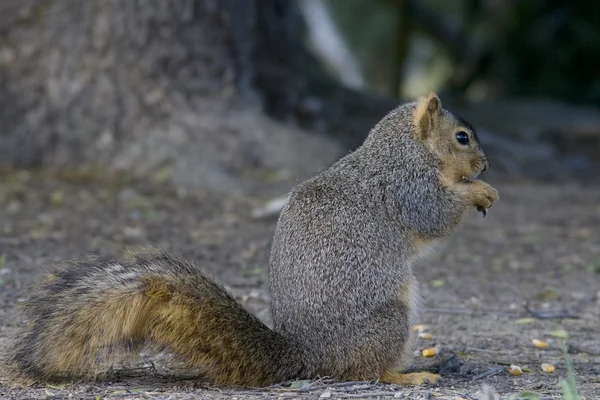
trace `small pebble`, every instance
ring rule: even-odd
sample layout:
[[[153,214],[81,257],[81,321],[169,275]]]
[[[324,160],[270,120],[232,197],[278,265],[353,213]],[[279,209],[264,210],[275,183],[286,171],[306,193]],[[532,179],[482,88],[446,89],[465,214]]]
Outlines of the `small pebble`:
[[[6,207],[6,211],[10,214],[14,214],[18,212],[21,208],[21,204],[19,201],[13,200],[11,201],[10,201]]]

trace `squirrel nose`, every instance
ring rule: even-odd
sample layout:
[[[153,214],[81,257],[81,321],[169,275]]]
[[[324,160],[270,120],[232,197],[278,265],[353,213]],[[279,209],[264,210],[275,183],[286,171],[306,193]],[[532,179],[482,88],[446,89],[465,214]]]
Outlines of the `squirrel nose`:
[[[484,163],[483,167],[482,172],[486,172],[488,170],[489,166],[489,164],[487,160],[485,160]]]

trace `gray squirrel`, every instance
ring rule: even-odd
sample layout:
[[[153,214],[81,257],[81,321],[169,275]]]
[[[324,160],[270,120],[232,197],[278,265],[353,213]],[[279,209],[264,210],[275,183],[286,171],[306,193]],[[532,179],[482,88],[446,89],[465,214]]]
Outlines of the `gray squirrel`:
[[[323,172],[293,188],[278,220],[272,245],[269,274],[274,329],[270,329],[240,305],[221,285],[206,275],[193,263],[156,250],[132,254],[122,261],[89,257],[56,270],[34,289],[25,307],[30,322],[19,336],[9,361],[15,374],[23,380],[33,382],[104,373],[105,362],[127,353],[134,355],[140,344],[151,343],[178,355],[191,368],[201,368],[215,385],[261,387],[292,379],[306,379],[324,376],[345,380],[372,380],[405,385],[437,382],[439,375],[427,372],[402,373],[397,370],[407,358],[412,316],[419,298],[411,265],[440,239],[452,233],[473,206],[484,212],[498,200],[498,191],[476,177],[489,166],[472,126],[443,108],[438,97],[433,93],[417,101],[407,103],[390,112],[372,129],[363,145]]]

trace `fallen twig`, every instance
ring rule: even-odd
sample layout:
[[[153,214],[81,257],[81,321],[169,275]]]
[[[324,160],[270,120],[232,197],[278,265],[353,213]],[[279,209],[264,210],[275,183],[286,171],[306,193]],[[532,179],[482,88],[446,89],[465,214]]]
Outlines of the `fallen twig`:
[[[585,353],[594,356],[600,356],[600,351],[595,351],[577,344],[571,341],[567,341],[567,348],[569,353],[579,352],[581,353]]]
[[[493,376],[499,374],[505,370],[506,370],[506,367],[502,366],[498,367],[496,367],[492,368],[485,372],[477,375],[471,379],[471,382],[473,382]]]
[[[471,314],[494,315],[517,316],[521,313],[515,312],[504,311],[498,310],[482,310],[462,309],[458,308],[454,309],[444,308],[424,308],[423,312],[441,313],[456,314]]]
[[[390,396],[394,396],[398,393],[393,391],[392,392],[388,391],[387,392],[381,391],[377,392],[373,392],[357,393],[342,393],[336,392],[335,395],[336,398],[358,398],[377,397]]]
[[[597,293],[595,293],[590,296],[586,297],[581,300],[575,305],[570,308],[572,311],[577,312],[581,311],[582,308],[587,305],[595,301],[597,297]]]
[[[493,350],[480,348],[474,347],[467,347],[467,350],[472,351],[476,351],[488,353],[493,354],[511,355],[515,353],[514,352],[502,350]]]
[[[372,381],[350,381],[346,382],[341,382],[329,383],[317,385],[296,389],[291,389],[297,392],[309,392],[319,390],[324,390],[330,388],[340,388],[361,385],[373,385],[376,383]]]
[[[525,310],[533,317],[539,319],[565,319],[563,318],[577,319],[581,316],[577,314],[583,307],[592,302],[595,301],[597,294],[594,294],[581,300],[576,304],[570,307],[561,309],[539,310],[534,310],[530,308],[528,303],[525,303],[524,306]]]
[[[309,392],[334,388],[341,388],[353,386],[363,385],[373,385],[377,383],[374,381],[347,381],[341,382],[331,381],[324,383],[320,383],[321,381],[317,380],[317,381],[310,383],[307,385],[299,388],[295,388],[275,387],[276,388],[269,387],[269,389],[273,391],[277,391],[304,392]]]
[[[563,319],[567,318],[572,319],[577,319],[581,317],[577,314],[575,314],[566,309],[537,310],[531,309],[526,302],[524,305],[525,310],[533,317],[539,319]]]
[[[236,395],[251,395],[264,394],[264,395],[276,393],[279,395],[298,393],[306,393],[321,390],[345,388],[353,386],[364,386],[359,389],[363,389],[366,386],[373,386],[377,385],[377,381],[345,381],[341,382],[323,378],[309,383],[305,386],[294,388],[288,387],[289,382],[273,385],[263,388],[251,389],[247,389],[243,391],[236,391],[222,392],[223,394]]]

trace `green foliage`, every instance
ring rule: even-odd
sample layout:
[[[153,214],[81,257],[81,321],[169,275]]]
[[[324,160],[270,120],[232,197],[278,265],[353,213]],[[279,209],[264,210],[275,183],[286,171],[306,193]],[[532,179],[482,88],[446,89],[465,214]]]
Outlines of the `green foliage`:
[[[600,80],[598,56],[600,52],[600,2],[582,0],[569,2],[534,0],[499,3],[482,0],[443,1],[439,0],[424,0],[411,2],[433,14],[451,30],[459,33],[458,40],[445,40],[433,32],[436,24],[426,23],[421,18],[409,15],[411,23],[408,54],[403,63],[426,73],[425,79],[436,79],[441,64],[450,62],[450,73],[442,73],[443,84],[437,90],[447,88],[466,93],[473,87],[484,87],[486,95],[535,97],[539,96],[560,98],[575,102],[600,104]],[[399,40],[399,23],[404,3],[390,0],[326,0],[338,25],[361,64],[372,89],[389,93],[398,65],[394,59]]]
[[[600,3],[583,1],[565,2],[549,2],[542,0],[515,2],[511,15],[511,23],[503,49],[506,59],[502,64],[506,68],[503,74],[506,78],[511,78],[510,87],[516,95],[537,95],[554,96],[580,102],[589,101],[600,102],[600,75],[598,75],[598,60],[597,56],[600,52],[600,25],[597,19],[600,14]]]
[[[579,400],[579,396],[573,367],[571,359],[568,353],[565,345],[563,345],[563,352],[565,360],[565,364],[567,368],[567,379],[561,379],[559,383],[563,391],[563,396],[565,400]]]
[[[395,46],[395,36],[397,17],[393,5],[386,2],[378,1],[350,0],[327,0],[326,3],[332,11],[333,18],[346,39],[350,48],[354,53],[361,65],[367,79],[375,89],[385,87],[392,73],[391,68],[393,64],[389,58],[390,52]]]

